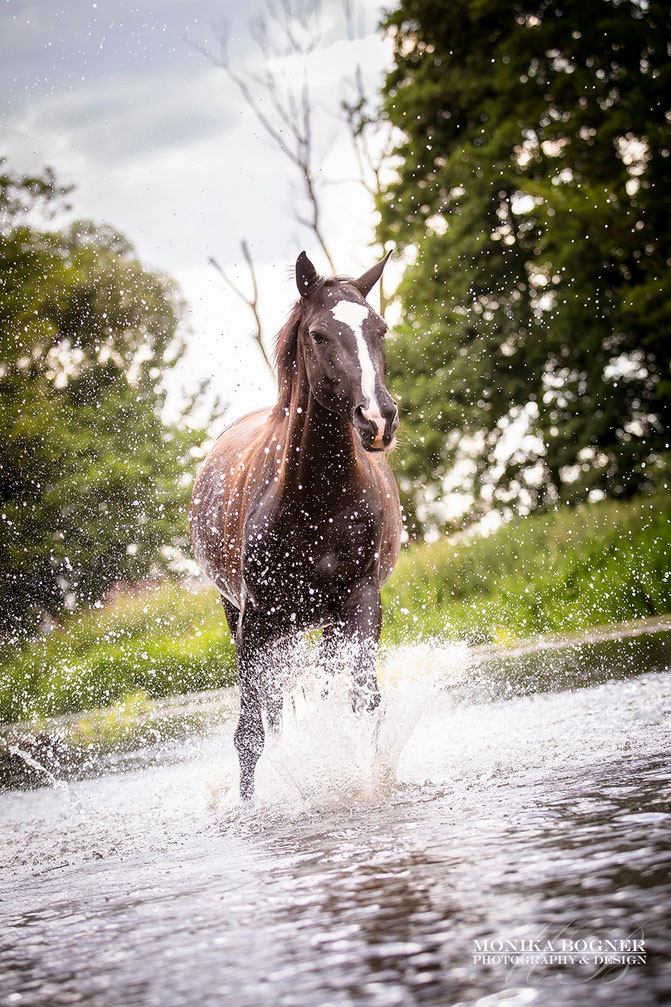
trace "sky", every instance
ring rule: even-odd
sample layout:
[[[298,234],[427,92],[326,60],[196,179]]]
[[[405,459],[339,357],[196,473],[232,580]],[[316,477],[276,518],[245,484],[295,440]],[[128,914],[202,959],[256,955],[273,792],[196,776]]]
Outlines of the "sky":
[[[218,28],[227,24],[232,65],[238,70],[259,68],[259,52],[250,34],[250,23],[264,8],[265,0],[125,0],[71,1],[63,7],[53,0],[0,0],[0,84],[3,96],[1,150],[13,170],[35,172],[49,164],[62,184],[73,184],[73,216],[108,222],[129,237],[145,265],[164,270],[177,279],[189,306],[188,352],[171,380],[172,401],[206,376],[229,407],[228,420],[274,400],[274,383],[249,335],[252,325],[247,310],[207,262],[211,255],[244,287],[247,279],[239,242],[248,241],[256,267],[264,329],[270,342],[296,296],[292,265],[303,247],[321,271],[328,268],[312,234],[295,220],[303,208],[298,178],[284,157],[262,133],[257,120],[223,70],[212,64],[198,47],[215,48]],[[356,275],[376,260],[370,245],[375,217],[368,197],[354,180],[356,174],[348,137],[338,117],[339,101],[359,63],[368,92],[375,95],[391,62],[391,43],[376,29],[382,12],[378,0],[359,0],[347,31],[342,0],[322,0],[318,44],[308,56],[279,59],[274,68],[292,82],[307,74],[314,99],[316,147],[325,210],[324,230],[339,272]]]

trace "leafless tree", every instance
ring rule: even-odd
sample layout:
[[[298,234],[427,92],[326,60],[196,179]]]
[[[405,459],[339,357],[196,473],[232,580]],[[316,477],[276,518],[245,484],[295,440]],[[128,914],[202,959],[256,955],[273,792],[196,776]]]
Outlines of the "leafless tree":
[[[235,86],[265,134],[292,165],[299,178],[306,204],[306,212],[295,211],[296,220],[312,232],[331,269],[335,273],[334,261],[322,230],[322,185],[331,180],[319,179],[314,136],[316,108],[306,70],[289,77],[281,68],[282,60],[297,56],[296,64],[315,50],[321,38],[321,10],[319,0],[267,0],[266,9],[250,23],[250,32],[261,57],[257,68],[241,67],[234,63],[230,54],[230,26],[224,21],[215,30],[216,50],[195,46],[215,65],[222,69]],[[352,144],[358,175],[353,181],[362,185],[373,198],[381,191],[383,170],[391,149],[392,135],[388,124],[380,124],[365,92],[361,66],[357,65],[333,119],[346,127]],[[214,259],[210,260],[229,287],[252,311],[255,327],[253,337],[261,349],[265,362],[272,368],[264,346],[262,326],[258,311],[258,295],[253,264],[248,245],[242,242],[243,253],[252,281],[252,295],[250,299],[229,278]],[[356,38],[355,22],[356,12],[351,0],[342,0],[347,38]],[[380,309],[384,313],[388,300],[380,283]]]
[[[374,201],[383,190],[384,181],[383,176],[391,161],[394,139],[393,126],[386,120],[381,120],[370,104],[370,99],[365,91],[361,66],[357,64],[348,89],[341,102],[341,107],[352,145],[359,175],[358,180]],[[384,316],[389,299],[386,295],[382,276],[379,282],[380,313]],[[345,0],[346,15],[351,5]]]
[[[229,51],[230,27],[225,21],[216,30],[217,52],[199,47],[212,62],[223,70],[234,84],[268,137],[291,163],[299,174],[307,204],[307,216],[297,213],[297,220],[312,231],[331,268],[335,272],[333,259],[322,232],[320,202],[315,161],[313,118],[314,108],[307,75],[304,71],[299,80],[289,78],[276,65],[289,57],[306,57],[318,45],[320,37],[320,4],[306,0],[295,7],[289,0],[269,0],[263,13],[254,18],[250,25],[250,31],[262,57],[259,69],[239,68],[231,60]]]
[[[249,308],[254,318],[255,328],[251,335],[258,345],[265,363],[273,375],[274,369],[263,342],[263,329],[258,307],[258,287],[254,265],[247,243],[244,239],[241,243],[243,255],[247,264],[250,276],[252,291],[251,296],[247,296],[244,292],[227,274],[215,258],[211,256],[208,261],[219,273],[229,287]]]

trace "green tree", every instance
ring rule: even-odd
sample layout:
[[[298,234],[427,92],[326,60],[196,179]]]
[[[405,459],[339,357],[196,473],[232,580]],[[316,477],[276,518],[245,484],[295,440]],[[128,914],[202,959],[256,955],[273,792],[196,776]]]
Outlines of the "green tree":
[[[384,88],[386,114],[405,136],[398,148],[398,178],[380,198],[380,236],[407,250],[409,265],[399,293],[406,315],[397,340],[389,343],[389,372],[402,405],[407,438],[399,460],[407,507],[417,526],[427,519],[426,501],[443,497],[446,477],[475,496],[470,518],[491,507],[528,509],[595,495],[628,496],[667,476],[669,464],[671,261],[671,6],[661,0],[478,0],[404,0],[385,22],[394,39],[395,63]]]
[[[43,612],[57,616],[64,608],[93,603],[114,580],[143,577],[157,561],[162,546],[187,543],[188,476],[194,468],[193,446],[202,440],[202,432],[186,423],[196,397],[174,423],[164,420],[165,374],[178,360],[184,347],[178,330],[184,306],[172,280],[142,267],[127,240],[111,228],[78,221],[60,230],[37,227],[40,212],[51,217],[66,194],[49,172],[34,178],[12,175],[0,167],[0,435],[3,443],[0,464],[0,618],[5,637],[19,637],[33,629]]]

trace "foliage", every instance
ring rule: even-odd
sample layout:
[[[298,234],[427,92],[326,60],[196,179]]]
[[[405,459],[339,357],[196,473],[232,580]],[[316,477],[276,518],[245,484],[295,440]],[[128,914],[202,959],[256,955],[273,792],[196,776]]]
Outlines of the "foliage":
[[[406,317],[388,351],[391,383],[402,404],[407,441],[399,458],[406,505],[414,530],[441,511],[421,503],[444,496],[444,480],[459,462],[455,485],[471,489],[476,499],[469,521],[491,507],[522,510],[585,499],[593,492],[621,498],[663,483],[669,468],[668,432],[671,397],[671,273],[671,116],[669,112],[671,7],[664,2],[553,0],[453,0],[402,0],[385,22],[393,34],[395,63],[384,88],[386,115],[406,135],[398,150],[398,178],[379,199],[381,240],[391,239],[407,252],[409,265],[399,293]]]
[[[193,592],[170,580],[159,587],[148,589],[133,597],[123,597],[113,603],[69,616],[64,625],[41,639],[32,641],[0,665],[0,723],[109,706],[134,693],[143,692],[151,698],[207,689],[234,683],[235,653],[225,624],[224,613],[215,590]]]
[[[406,547],[384,593],[383,643],[390,646],[433,637],[480,642],[507,642],[530,634],[577,629],[632,618],[671,612],[671,496],[620,502],[605,502],[514,520],[487,537],[463,536]],[[235,657],[216,589],[193,591],[186,586],[170,583],[67,618],[63,626],[0,663],[0,722],[109,706],[139,692],[151,698],[228,685],[235,681]]]
[[[671,498],[666,493],[625,502],[605,501],[514,519],[486,537],[460,535],[430,544],[414,543],[404,551],[384,595],[387,642],[401,643],[411,636],[445,636],[477,643],[502,642],[538,634],[559,633],[671,612]]]
[[[184,306],[173,282],[165,275],[145,269],[136,259],[130,242],[108,226],[78,221],[60,230],[37,228],[37,216],[41,206],[51,213],[63,193],[49,172],[42,178],[19,177],[6,172],[0,174],[0,208],[4,212],[0,236],[0,429],[2,433],[2,459],[0,463],[0,508],[5,545],[0,555],[0,620],[5,636],[19,637],[33,629],[44,612],[56,617],[66,608],[93,602],[116,580],[134,580],[148,574],[162,545],[188,542],[186,523],[189,489],[184,477],[195,465],[190,449],[202,439],[202,432],[185,425],[192,402],[176,423],[162,418],[165,395],[163,379],[183,351],[179,328]]]

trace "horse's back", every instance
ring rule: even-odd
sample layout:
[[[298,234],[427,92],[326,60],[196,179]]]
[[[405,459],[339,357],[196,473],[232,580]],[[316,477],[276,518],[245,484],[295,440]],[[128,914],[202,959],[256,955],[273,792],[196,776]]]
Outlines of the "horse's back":
[[[258,446],[258,442],[265,439],[269,434],[268,427],[271,412],[271,408],[263,408],[247,414],[224,429],[217,439],[207,459],[217,470],[239,466],[247,467],[249,457]]]

